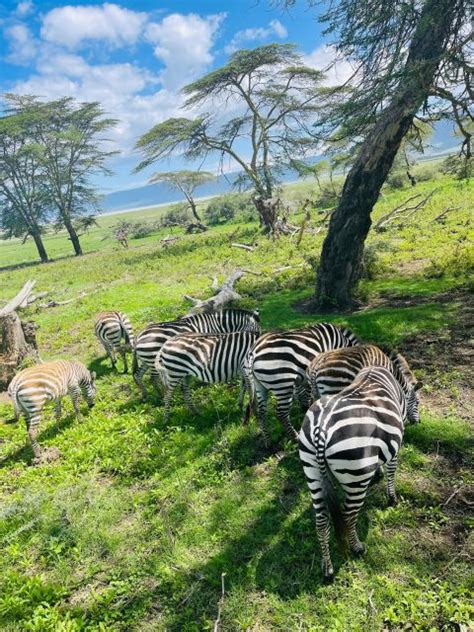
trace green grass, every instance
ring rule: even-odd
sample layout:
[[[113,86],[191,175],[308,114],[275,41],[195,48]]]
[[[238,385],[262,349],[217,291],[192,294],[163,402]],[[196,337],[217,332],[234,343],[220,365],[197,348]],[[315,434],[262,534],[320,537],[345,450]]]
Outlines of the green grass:
[[[86,257],[63,258],[46,265],[35,265],[32,245],[0,244],[0,265],[32,264],[0,272],[3,297],[10,298],[27,278],[37,279],[37,291],[49,291],[54,300],[76,299],[67,305],[27,313],[39,323],[38,340],[43,358],[79,357],[98,371],[98,402],[80,424],[75,421],[70,403],[60,424],[49,408],[41,427],[40,444],[60,449],[60,460],[34,468],[29,465],[32,455],[23,425],[0,423],[0,629],[46,631],[212,630],[221,604],[221,630],[284,631],[355,630],[467,630],[474,617],[469,600],[472,583],[468,533],[472,522],[459,495],[445,505],[454,489],[466,490],[471,482],[472,431],[462,413],[462,376],[456,366],[433,375],[421,363],[416,370],[428,385],[422,401],[422,425],[407,428],[397,479],[400,505],[388,509],[382,482],[371,489],[359,523],[361,536],[369,546],[364,559],[346,559],[333,547],[337,576],[333,586],[322,585],[320,558],[307,489],[295,447],[286,441],[271,409],[271,435],[285,450],[285,458],[267,457],[254,422],[243,428],[236,406],[237,388],[224,386],[196,387],[193,394],[200,414],[191,418],[178,396],[168,425],[159,400],[143,404],[129,376],[113,374],[92,334],[93,315],[100,309],[117,308],[128,313],[136,329],[151,321],[171,318],[188,310],[183,295],[206,296],[214,273],[222,277],[239,265],[260,274],[245,276],[239,283],[243,306],[260,308],[264,328],[287,328],[324,320],[347,324],[363,339],[403,347],[418,339],[421,360],[433,357],[423,345],[424,336],[446,342],[462,317],[469,272],[458,242],[467,234],[472,187],[442,178],[418,185],[419,192],[440,188],[421,215],[404,228],[369,235],[376,261],[360,289],[369,306],[351,314],[312,315],[299,308],[311,295],[315,276],[310,263],[318,257],[323,237],[306,235],[299,249],[286,237],[275,243],[261,237],[255,225],[227,225],[198,236],[182,236],[177,244],[165,250],[158,243],[165,230],[143,240],[132,240],[128,251],[103,238],[114,219],[107,217],[83,240]],[[387,193],[376,208],[376,218],[414,193],[411,189]],[[60,234],[46,238],[48,248],[59,257],[68,253],[70,243]],[[448,204],[464,206],[443,225],[431,222]],[[231,248],[228,236],[238,230],[231,240],[257,244],[253,254]],[[0,404],[0,421],[13,415],[9,404]],[[452,405],[448,413],[441,404],[450,392]],[[225,595],[221,600],[221,576],[225,572]],[[276,274],[273,270],[286,264],[294,267]],[[292,411],[295,425],[302,420],[299,411]],[[433,277],[432,260],[441,266]],[[137,219],[152,212],[132,214]]]

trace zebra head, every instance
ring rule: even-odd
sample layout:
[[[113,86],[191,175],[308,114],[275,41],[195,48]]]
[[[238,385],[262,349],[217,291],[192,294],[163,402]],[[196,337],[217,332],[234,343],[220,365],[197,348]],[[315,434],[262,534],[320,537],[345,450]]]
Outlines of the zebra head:
[[[418,390],[423,386],[422,382],[418,381],[410,387],[406,396],[406,415],[409,422],[414,423],[420,423]]]
[[[96,374],[93,370],[91,373],[87,372],[88,374],[81,384],[81,389],[89,408],[93,407],[95,403],[96,389]]]

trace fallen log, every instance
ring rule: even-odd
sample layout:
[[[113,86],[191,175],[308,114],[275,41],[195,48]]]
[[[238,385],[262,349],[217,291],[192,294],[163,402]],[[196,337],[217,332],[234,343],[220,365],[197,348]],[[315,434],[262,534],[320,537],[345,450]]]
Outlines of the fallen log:
[[[224,304],[241,298],[240,294],[234,290],[234,284],[246,273],[242,270],[237,268],[218,288],[216,282],[213,283],[213,289],[216,293],[215,295],[205,300],[197,299],[188,295],[184,295],[185,299],[191,302],[193,306],[188,315],[203,312],[211,312],[222,308]]]
[[[239,248],[252,252],[254,251],[254,247],[244,244],[237,243],[233,242],[235,243],[231,243],[231,247]]]
[[[382,216],[374,226],[374,230],[377,232],[381,232],[386,229],[387,224],[388,224],[396,219],[406,219],[422,208],[429,200],[438,189],[434,189],[424,198],[415,204],[410,206],[409,203],[421,197],[421,194],[417,194],[409,197],[409,198],[386,214]]]

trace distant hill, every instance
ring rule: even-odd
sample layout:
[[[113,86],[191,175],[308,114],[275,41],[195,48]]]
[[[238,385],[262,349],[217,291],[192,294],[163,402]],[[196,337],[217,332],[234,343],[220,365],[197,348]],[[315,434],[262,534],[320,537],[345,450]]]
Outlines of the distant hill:
[[[105,214],[119,211],[177,202],[183,199],[178,192],[163,184],[156,184],[143,186],[126,190],[117,191],[104,195],[101,205]],[[427,151],[425,159],[431,158],[448,153],[453,150],[454,140],[452,133],[452,125],[445,121],[438,123],[430,140],[430,147]],[[208,197],[225,193],[231,191],[239,173],[235,172],[225,175],[218,176],[214,182],[201,186],[196,192],[196,197]],[[290,182],[296,179],[296,173],[288,168],[280,177],[282,182]],[[322,156],[317,156],[308,161],[317,162],[325,158]]]

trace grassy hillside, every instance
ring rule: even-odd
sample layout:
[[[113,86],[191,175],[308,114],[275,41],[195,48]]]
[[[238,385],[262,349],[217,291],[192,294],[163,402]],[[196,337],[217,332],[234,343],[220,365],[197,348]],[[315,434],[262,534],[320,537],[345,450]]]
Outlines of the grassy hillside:
[[[256,224],[230,224],[197,236],[185,236],[166,249],[158,242],[169,230],[130,243],[128,251],[103,238],[119,216],[100,218],[100,226],[82,239],[87,255],[79,259],[66,257],[71,248],[64,235],[47,236],[46,245],[57,261],[37,266],[32,244],[1,244],[0,257],[2,298],[12,297],[28,277],[57,301],[76,299],[65,306],[29,311],[39,325],[38,340],[43,358],[79,357],[99,373],[98,404],[78,425],[68,401],[64,418],[58,425],[50,408],[45,416],[39,442],[60,448],[60,459],[36,468],[29,467],[32,456],[23,425],[10,424],[11,405],[0,403],[0,630],[68,631],[211,630],[220,610],[221,630],[281,631],[352,630],[468,630],[474,618],[470,604],[472,548],[469,487],[472,483],[472,357],[468,351],[472,340],[472,228],[469,223],[474,186],[440,178],[412,189],[386,193],[377,206],[375,219],[415,193],[436,192],[423,210],[402,227],[369,236],[365,278],[359,291],[367,307],[349,315],[312,315],[305,310],[323,237],[305,235],[299,248],[287,237],[273,243],[260,236]],[[363,340],[399,346],[426,385],[422,393],[422,424],[407,429],[396,481],[401,501],[396,508],[387,508],[383,482],[373,486],[361,515],[360,531],[369,549],[363,560],[344,559],[333,547],[337,576],[333,586],[322,585],[319,552],[308,493],[295,446],[287,442],[271,410],[271,431],[285,453],[269,457],[264,450],[255,422],[243,428],[236,408],[237,388],[225,386],[195,387],[195,400],[201,414],[191,418],[178,396],[169,423],[165,425],[160,400],[142,404],[130,376],[113,374],[93,335],[93,316],[99,309],[116,308],[127,312],[137,330],[150,321],[170,319],[188,310],[183,295],[208,296],[212,275],[222,277],[238,266],[251,270],[239,283],[243,307],[260,307],[264,329],[328,320],[349,325]],[[252,253],[230,247],[234,241],[256,244]],[[461,207],[447,215],[445,223],[433,221],[447,206]],[[303,196],[308,184],[288,189],[288,196]],[[133,219],[154,217],[154,210],[133,215]],[[293,410],[294,424],[301,423],[301,413]]]

